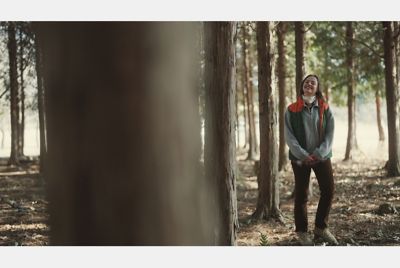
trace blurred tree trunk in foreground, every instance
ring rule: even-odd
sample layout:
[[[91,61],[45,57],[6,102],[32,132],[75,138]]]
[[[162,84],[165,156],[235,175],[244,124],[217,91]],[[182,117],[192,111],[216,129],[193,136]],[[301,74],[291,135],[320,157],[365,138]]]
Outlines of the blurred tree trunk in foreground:
[[[214,245],[214,229],[210,222],[214,222],[215,208],[210,201],[210,187],[200,174],[199,156],[201,148],[197,89],[194,75],[195,39],[194,23],[45,23],[34,24],[43,55],[46,100],[48,155],[45,160],[45,174],[49,204],[51,245]]]

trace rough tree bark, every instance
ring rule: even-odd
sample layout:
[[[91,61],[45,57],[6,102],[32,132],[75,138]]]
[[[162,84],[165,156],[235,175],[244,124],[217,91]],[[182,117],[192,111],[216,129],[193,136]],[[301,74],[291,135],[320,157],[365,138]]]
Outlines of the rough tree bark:
[[[50,241],[53,245],[214,245],[214,206],[210,201],[212,188],[200,175],[199,153],[201,149],[198,104],[194,70],[195,46],[194,23],[142,23],[138,22],[92,23],[55,23],[43,22],[34,25],[43,54],[44,78],[46,93],[48,156],[46,162],[45,175],[50,216]]]
[[[243,66],[244,68],[244,78],[246,90],[247,108],[247,113],[249,133],[249,138],[248,136],[249,143],[249,147],[248,152],[247,159],[252,159],[253,161],[256,157],[257,145],[255,124],[254,105],[253,90],[251,78],[251,66],[249,58],[249,53],[248,48],[249,38],[246,27],[244,24],[242,31],[243,34],[242,39]]]
[[[18,135],[18,117],[19,113],[18,102],[18,81],[17,58],[16,30],[14,22],[9,22],[7,32],[8,30],[8,42],[9,64],[10,88],[10,105],[11,127],[11,150],[10,157],[8,163],[10,165],[19,165]]]
[[[304,56],[304,36],[305,32],[304,23],[302,22],[295,22],[295,42],[296,74],[296,96],[300,96],[300,88],[302,80],[303,79],[305,75]]]
[[[385,77],[386,93],[388,136],[388,155],[389,157],[387,165],[388,176],[400,176],[400,153],[399,142],[400,136],[398,119],[399,115],[398,110],[398,102],[399,94],[396,82],[396,78],[397,72],[395,64],[395,56],[393,34],[393,22],[383,22],[383,26],[384,34],[383,38],[384,50]]]
[[[277,139],[277,122],[274,95],[274,89],[272,85],[272,61],[269,22],[257,22],[256,28],[258,60],[258,74],[259,104],[260,110],[259,114],[260,122],[260,168],[258,176],[258,196],[256,209],[252,216],[254,220],[264,219],[268,219],[272,217],[282,219],[281,213],[279,209],[279,183],[277,158],[278,150],[276,143]]]
[[[353,155],[353,151],[359,147],[357,145],[355,120],[356,116],[355,101],[356,92],[354,76],[355,76],[355,68],[353,59],[354,57],[354,38],[353,27],[352,22],[346,22],[346,54],[347,76],[348,100],[347,99],[348,113],[348,130],[346,148],[344,160],[348,160],[352,159]]]
[[[214,232],[216,236],[215,241],[215,245],[234,245],[235,243],[238,224],[236,189],[236,167],[235,134],[234,124],[235,116],[235,42],[236,22],[211,22],[205,23],[206,57],[205,73],[206,93],[205,151],[205,173],[207,178],[212,180],[212,183],[220,196],[214,200],[217,213]]]
[[[395,59],[396,77],[396,83],[399,90],[400,73],[399,68],[400,70],[400,22],[396,21],[394,22],[393,23],[393,35],[394,41]]]
[[[394,39],[395,47],[394,45],[395,51],[395,59],[396,65],[395,63],[396,73],[396,82],[398,94],[400,95],[400,23],[399,21],[395,21],[393,26],[394,30],[393,31]],[[398,120],[399,121],[398,123],[400,126],[400,103],[397,104],[398,108],[398,115],[399,113]]]
[[[284,116],[286,108],[286,92],[285,94],[286,86],[286,60],[285,37],[287,29],[287,24],[284,22],[279,22],[277,30],[278,48],[277,70],[278,78],[279,104],[279,155],[278,170],[281,171],[286,165],[288,161],[288,155],[286,147],[284,132]]]

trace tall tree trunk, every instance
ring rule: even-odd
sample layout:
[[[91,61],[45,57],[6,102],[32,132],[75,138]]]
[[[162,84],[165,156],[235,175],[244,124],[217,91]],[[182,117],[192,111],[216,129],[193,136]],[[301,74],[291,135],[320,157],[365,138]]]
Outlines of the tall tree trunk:
[[[388,129],[388,154],[389,158],[387,164],[388,176],[400,176],[400,153],[399,142],[400,136],[398,118],[398,100],[399,94],[396,82],[396,76],[395,55],[393,39],[393,22],[383,22],[384,38],[383,36],[384,48],[385,79],[386,89],[387,119]]]
[[[217,220],[214,232],[216,234],[215,241],[215,245],[234,245],[235,243],[238,224],[236,193],[236,171],[235,132],[234,128],[235,112],[235,42],[234,38],[236,30],[236,22],[209,22],[205,23],[206,49],[205,81],[206,85],[206,100],[205,163],[205,167],[206,177],[213,180],[213,184],[219,193],[219,198],[215,199],[215,206],[217,209]]]
[[[354,38],[353,27],[352,22],[346,22],[346,54],[347,74],[348,102],[347,100],[348,112],[348,131],[346,149],[345,156],[344,160],[349,160],[353,158],[353,150],[357,148],[356,132],[355,121],[356,116],[355,103],[355,99],[356,93],[354,76],[355,74],[355,68],[353,60],[354,54]]]
[[[305,75],[304,56],[304,37],[305,31],[303,22],[295,22],[295,42],[296,74],[296,96],[300,96],[300,88],[302,80],[303,79]]]
[[[240,150],[240,142],[241,138],[240,131],[240,98],[239,98],[241,90],[240,79],[240,73],[241,71],[239,67],[238,60],[240,56],[238,52],[237,45],[238,47],[238,40],[239,39],[235,38],[236,41],[235,46],[235,60],[236,58],[235,67],[235,88],[236,92],[235,94],[236,98],[235,98],[236,118],[236,148]]]
[[[18,134],[19,138],[18,139],[18,154],[21,156],[25,155],[23,151],[24,147],[24,138],[25,116],[25,97],[24,76],[25,65],[24,60],[24,47],[22,31],[23,30],[19,29],[19,59],[20,65],[19,63],[20,85],[20,116],[20,120],[18,124],[18,130],[19,128]]]
[[[257,206],[253,216],[254,219],[267,219],[271,217],[281,218],[281,214],[279,208],[279,189],[278,166],[277,159],[278,149],[276,145],[277,137],[276,133],[277,127],[277,121],[275,108],[274,91],[272,84],[272,62],[269,22],[257,22],[256,30],[257,38],[258,66],[258,74],[259,104],[260,110],[259,114],[260,122],[260,171],[258,177],[258,193]]]
[[[399,90],[400,73],[399,68],[400,70],[400,22],[396,21],[394,23],[393,21],[394,34],[394,38],[393,42],[394,42],[395,55],[395,59],[396,77],[396,83]]]
[[[377,123],[379,135],[379,141],[385,141],[385,136],[382,124],[381,115],[381,105],[380,90],[379,86],[376,86],[375,99],[376,103],[377,119]]]
[[[44,171],[44,159],[47,153],[47,142],[46,133],[47,129],[46,127],[45,96],[45,92],[43,80],[43,75],[42,68],[43,70],[42,61],[42,53],[40,49],[40,45],[36,34],[35,36],[35,65],[37,80],[37,88],[38,92],[37,96],[38,98],[37,102],[38,108],[39,128],[40,136],[40,171],[43,175]]]
[[[197,91],[193,73],[195,53],[194,23],[101,23],[45,23],[34,24],[43,55],[48,135],[48,154],[45,171],[50,217],[50,241],[52,245],[210,245],[214,243],[213,236],[214,207],[210,201],[212,188],[200,175],[199,153],[201,149]]]
[[[8,22],[8,41],[9,63],[10,87],[10,104],[11,126],[11,151],[9,160],[8,165],[19,165],[18,142],[18,117],[19,113],[18,104],[18,84],[17,53],[15,22]]]
[[[288,161],[288,158],[286,146],[284,132],[284,116],[286,108],[286,92],[285,94],[286,86],[286,57],[285,40],[286,30],[287,26],[285,22],[279,22],[277,31],[278,45],[278,56],[277,69],[278,79],[279,101],[279,155],[278,170],[281,171],[286,165]],[[261,134],[260,139],[261,141]]]
[[[393,33],[395,38],[394,39],[395,55],[395,59],[396,65],[395,63],[396,73],[396,81],[397,89],[398,93],[396,94],[400,95],[400,48],[400,23],[399,21],[395,21],[394,23],[393,21],[394,26],[394,30]],[[398,109],[398,114],[400,115],[400,103],[397,103]],[[400,117],[399,115],[398,118],[398,123],[400,126]]]
[[[257,132],[258,130],[256,126],[256,119],[258,115],[255,111],[254,104],[258,102],[258,100],[255,100],[255,88],[253,80],[254,77],[253,72],[254,67],[257,63],[258,59],[257,60],[257,55],[255,52],[257,48],[255,47],[257,46],[252,47],[252,43],[251,40],[256,37],[252,36],[256,34],[250,34],[252,35],[248,35],[249,41],[248,48],[247,46],[248,54],[247,52],[248,62],[249,84],[251,91],[251,95],[250,99],[252,100],[252,112],[251,114],[252,118],[252,122],[254,137],[254,146],[256,155],[260,154],[259,153],[259,144],[257,136]],[[254,26],[255,28],[255,23]]]
[[[249,132],[249,148],[248,152],[247,159],[256,159],[256,146],[257,148],[256,140],[254,112],[254,106],[253,91],[251,77],[251,65],[249,59],[248,45],[247,45],[246,41],[250,41],[245,25],[243,28],[242,50],[243,56],[244,66],[243,64],[244,70],[244,78],[246,89],[246,95],[248,107],[247,112]]]
[[[249,131],[248,114],[248,110],[247,95],[245,81],[243,74],[241,77],[241,84],[242,100],[243,110],[244,128],[244,137],[245,135],[244,142],[245,140],[243,148],[245,149],[249,143]]]

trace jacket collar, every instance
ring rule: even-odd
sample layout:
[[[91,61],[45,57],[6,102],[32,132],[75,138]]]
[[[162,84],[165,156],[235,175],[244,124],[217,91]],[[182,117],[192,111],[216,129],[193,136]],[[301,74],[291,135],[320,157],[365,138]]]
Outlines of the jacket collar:
[[[306,105],[304,101],[300,95],[297,99],[297,101],[289,105],[288,109],[292,112],[301,112],[304,108]],[[317,97],[313,105],[322,108],[322,111],[326,110],[328,108],[328,104],[326,103],[321,99]]]

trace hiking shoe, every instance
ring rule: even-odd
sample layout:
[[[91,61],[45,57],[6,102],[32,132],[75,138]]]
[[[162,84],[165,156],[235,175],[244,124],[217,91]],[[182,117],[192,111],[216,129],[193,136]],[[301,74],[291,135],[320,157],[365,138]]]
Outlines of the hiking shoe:
[[[309,234],[307,233],[309,232],[297,232],[298,239],[301,245],[304,246],[313,246],[314,244]]]
[[[314,231],[314,239],[316,239],[321,238],[323,241],[333,245],[339,245],[338,241],[336,239],[332,233],[330,232],[328,228],[322,229],[316,227]]]

